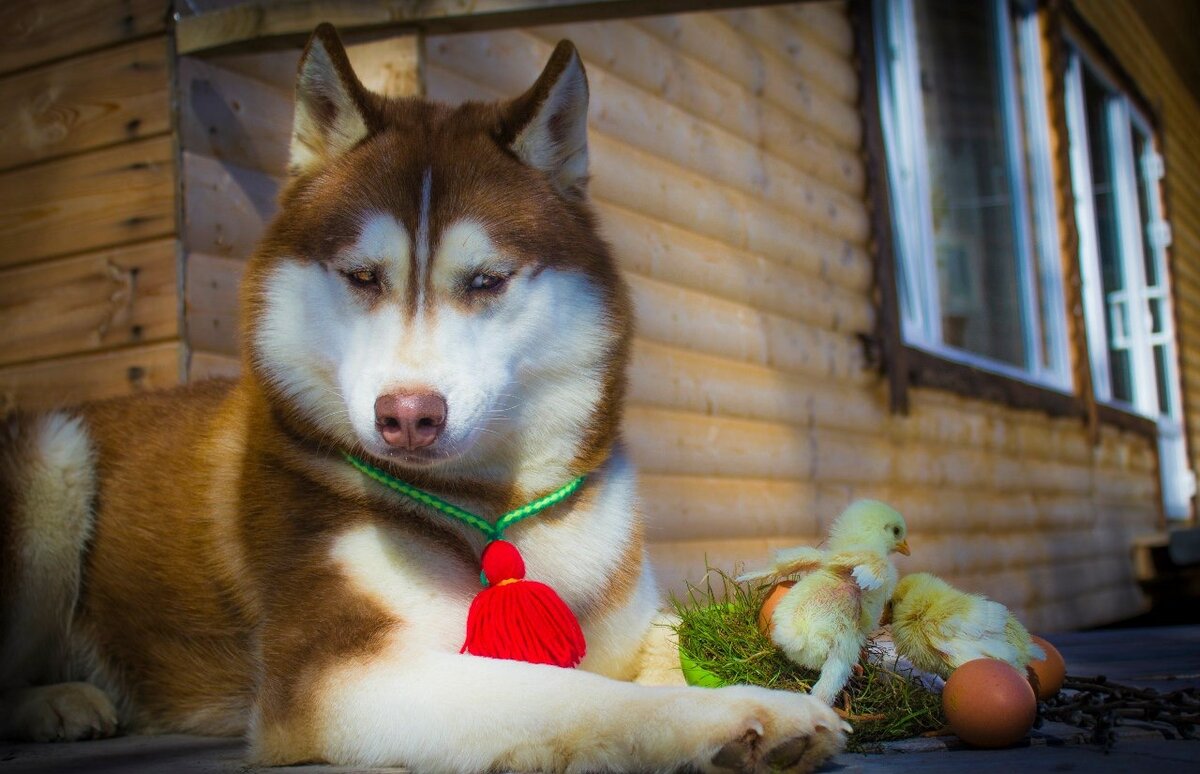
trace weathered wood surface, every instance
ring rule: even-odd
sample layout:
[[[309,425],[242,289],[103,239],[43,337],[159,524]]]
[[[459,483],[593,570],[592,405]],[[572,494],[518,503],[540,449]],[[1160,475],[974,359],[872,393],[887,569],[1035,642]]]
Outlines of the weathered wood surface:
[[[0,271],[0,365],[174,338],[178,333],[178,304],[175,239],[162,239],[18,268]]]
[[[281,89],[252,77],[214,65],[196,57],[181,58],[179,69],[180,99],[180,142],[186,152],[276,176],[286,173],[293,107],[293,97],[290,91]],[[195,170],[185,169],[185,184],[193,184]]]
[[[184,151],[183,157],[184,195],[183,239],[186,251],[246,259],[260,240],[265,223],[277,210],[276,197],[281,183],[280,179],[254,169],[220,161],[204,155]]]
[[[216,256],[193,252],[187,256],[185,282],[186,327],[190,346],[215,354],[236,355],[239,347],[238,308],[238,289],[245,267],[245,261],[241,258]]]
[[[171,234],[175,231],[174,188],[174,165],[171,138],[161,136],[82,154],[0,174],[0,267],[9,266]]]
[[[170,129],[167,54],[168,40],[164,37],[155,37],[0,79],[0,104],[5,105],[0,117],[0,169],[163,133]]]
[[[5,30],[5,44],[0,50],[0,73],[10,71],[88,51],[164,30],[170,7],[170,0],[5,0],[0,6],[0,29]]]
[[[80,402],[124,395],[146,390],[170,387],[179,383],[182,369],[180,344],[173,342],[104,351],[99,353],[67,357],[30,364],[0,368],[0,406],[18,406],[23,410],[35,411],[72,405]]]

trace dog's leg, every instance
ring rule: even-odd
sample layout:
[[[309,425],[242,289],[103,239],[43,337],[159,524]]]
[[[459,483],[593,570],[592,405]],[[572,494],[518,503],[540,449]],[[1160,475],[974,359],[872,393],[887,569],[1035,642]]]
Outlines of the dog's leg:
[[[681,686],[686,684],[681,667],[676,629],[679,621],[678,617],[672,614],[660,614],[651,623],[645,634],[642,645],[638,672],[634,679],[638,683],[646,685],[673,686]]]
[[[102,690],[83,682],[60,682],[71,679],[68,648],[72,619],[80,589],[82,552],[92,530],[92,503],[95,493],[92,445],[80,420],[64,414],[49,414],[44,416],[13,419],[0,429],[0,563],[0,723],[0,738],[18,738],[38,741],[67,740],[111,735],[116,729],[116,710]]]
[[[383,653],[367,662],[328,670],[316,687],[314,716],[308,719],[320,757],[335,763],[358,765],[404,765],[425,772],[649,770],[666,771],[688,766],[707,771],[809,771],[842,748],[844,724],[825,706],[806,695],[746,687],[715,689],[651,687],[622,682],[578,670],[444,653],[410,653],[398,648],[390,658]],[[262,762],[282,762],[269,756],[270,740],[258,739],[255,743]]]
[[[84,682],[64,682],[55,684],[7,691],[0,695],[0,739],[18,739],[39,742],[66,741],[107,737],[116,732],[118,722],[116,709],[106,694],[94,685]]]

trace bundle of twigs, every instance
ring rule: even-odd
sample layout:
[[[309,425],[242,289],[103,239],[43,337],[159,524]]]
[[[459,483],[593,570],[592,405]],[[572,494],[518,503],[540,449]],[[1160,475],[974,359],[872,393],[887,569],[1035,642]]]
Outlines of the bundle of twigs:
[[[1116,726],[1133,721],[1156,728],[1169,738],[1196,739],[1200,716],[1200,697],[1195,687],[1181,688],[1164,694],[1152,688],[1140,688],[1113,683],[1103,675],[1094,677],[1067,676],[1061,692],[1039,706],[1039,718],[1075,725],[1089,731],[1089,741],[1109,750],[1117,740]]]

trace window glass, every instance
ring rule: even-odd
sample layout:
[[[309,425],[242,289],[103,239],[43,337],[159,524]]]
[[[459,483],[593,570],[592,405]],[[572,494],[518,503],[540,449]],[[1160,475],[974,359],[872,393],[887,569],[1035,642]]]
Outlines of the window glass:
[[[1129,307],[1125,300],[1125,282],[1119,228],[1119,215],[1113,162],[1115,149],[1109,111],[1110,98],[1108,90],[1085,68],[1082,77],[1092,190],[1092,204],[1096,226],[1096,240],[1105,310],[1106,339],[1109,344],[1109,375],[1112,398],[1132,404],[1133,400],[1132,366],[1129,350]]]
[[[1001,0],[966,2],[954,0],[882,0],[876,29],[880,106],[891,196],[903,341],[952,360],[1058,388],[1070,388],[1070,379],[1052,155],[1038,20],[1031,4]]]
[[[926,155],[943,343],[1018,366],[1026,366],[1022,313],[1022,296],[1014,222],[1013,184],[1007,139],[994,4],[945,0],[917,0],[913,3],[927,151]]]

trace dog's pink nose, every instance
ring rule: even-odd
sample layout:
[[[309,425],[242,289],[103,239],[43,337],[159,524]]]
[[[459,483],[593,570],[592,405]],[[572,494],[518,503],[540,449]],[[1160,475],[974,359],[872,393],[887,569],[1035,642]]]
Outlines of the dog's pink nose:
[[[376,426],[383,439],[389,446],[410,451],[428,446],[434,443],[444,427],[447,413],[447,405],[443,396],[434,392],[399,392],[380,396],[375,403]]]

